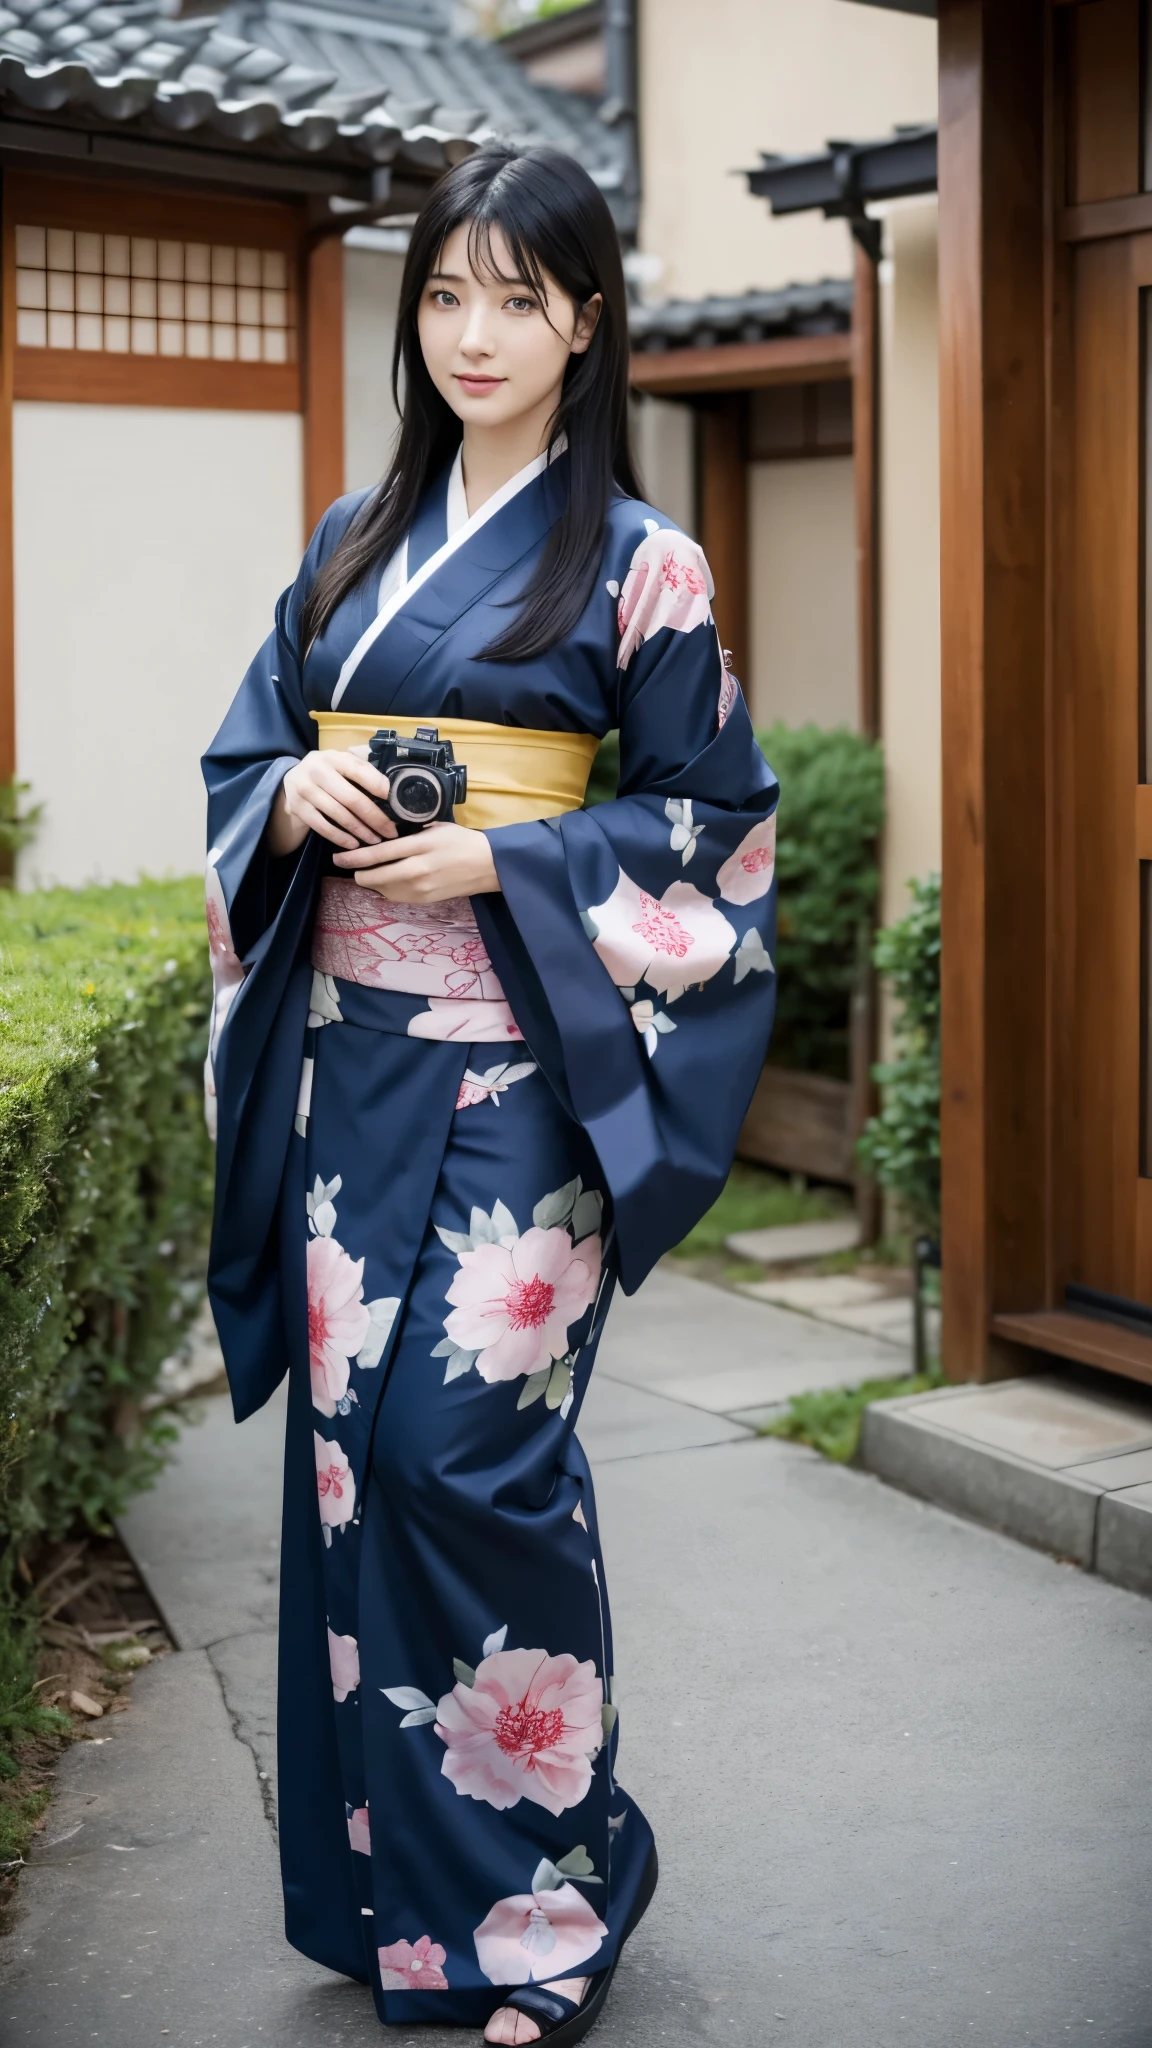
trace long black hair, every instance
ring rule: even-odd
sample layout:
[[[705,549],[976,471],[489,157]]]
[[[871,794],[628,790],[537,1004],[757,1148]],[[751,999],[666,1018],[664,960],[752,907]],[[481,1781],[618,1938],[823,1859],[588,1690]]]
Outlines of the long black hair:
[[[627,307],[619,242],[608,206],[593,180],[575,160],[554,149],[491,145],[451,168],[436,184],[415,224],[401,282],[391,382],[399,411],[401,369],[404,393],[399,434],[389,469],[315,579],[302,612],[303,646],[308,647],[346,595],[375,567],[382,567],[406,533],[427,484],[453,456],[462,436],[461,422],[435,387],[424,362],[417,325],[422,293],[446,240],[462,223],[469,223],[469,262],[499,277],[492,251],[492,229],[501,229],[518,277],[543,295],[546,271],[579,309],[599,292],[603,303],[590,346],[569,358],[549,446],[566,435],[571,466],[567,505],[554,526],[516,617],[484,652],[483,659],[524,660],[541,654],[573,628],[589,598],[602,547],[604,523],[614,484],[629,496],[641,496],[629,446]]]

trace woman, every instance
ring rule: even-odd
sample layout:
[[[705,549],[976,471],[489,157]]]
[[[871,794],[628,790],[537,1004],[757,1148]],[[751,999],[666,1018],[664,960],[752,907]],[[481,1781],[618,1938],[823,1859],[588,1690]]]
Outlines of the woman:
[[[616,1277],[631,1292],[721,1187],[770,1033],[774,784],[718,645],[700,549],[641,501],[628,449],[626,304],[619,250],[606,204],[582,169],[556,152],[487,148],[444,176],[416,224],[404,275],[395,352],[405,396],[396,456],[380,489],[340,500],[325,516],[204,766],[210,796],[209,917],[217,982],[213,1059],[220,1139],[211,1292],[240,1420],[290,1374],[279,1692],[280,1824],[288,1938],[309,1956],[371,1985],[382,2022],[478,2025],[491,2043],[577,2042],[600,2012],[617,1956],[655,1888],[655,1853],[647,1821],[616,1782],[611,1640],[592,1488],[574,1427]],[[455,816],[403,834],[385,808],[401,785],[366,757],[377,729],[400,745],[431,725],[471,777]],[[615,802],[580,808],[597,737],[619,726],[622,774]]]

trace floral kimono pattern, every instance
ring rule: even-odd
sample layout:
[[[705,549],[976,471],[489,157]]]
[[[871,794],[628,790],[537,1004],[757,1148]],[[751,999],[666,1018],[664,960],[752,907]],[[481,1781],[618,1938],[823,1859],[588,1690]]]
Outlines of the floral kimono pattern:
[[[767,1043],[773,1003],[774,786],[711,623],[709,573],[696,544],[635,500],[613,501],[598,581],[575,631],[536,663],[509,665],[478,660],[530,576],[568,488],[565,457],[530,469],[453,531],[445,476],[421,504],[398,572],[349,596],[302,660],[298,625],[303,594],[362,500],[343,500],[328,513],[204,764],[210,799],[209,915],[218,992],[210,1063],[220,1142],[210,1289],[240,1419],[289,1375],[279,1695],[281,1845],[288,1938],[320,1962],[370,1984],[383,2022],[483,2024],[509,1986],[603,1969],[626,1933],[653,1845],[646,1820],[615,1779],[618,1724],[611,1632],[591,1475],[574,1429],[615,1284],[633,1289],[721,1187]],[[391,711],[622,735],[619,797],[594,809],[490,831],[501,894],[435,906],[397,906],[333,876],[319,841],[282,862],[267,856],[263,831],[283,773],[313,742],[308,712],[336,704],[385,719]]]

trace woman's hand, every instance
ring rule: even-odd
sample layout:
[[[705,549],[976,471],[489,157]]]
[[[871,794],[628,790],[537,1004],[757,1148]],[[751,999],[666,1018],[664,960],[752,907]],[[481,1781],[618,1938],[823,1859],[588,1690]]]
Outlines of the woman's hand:
[[[267,829],[268,848],[277,857],[296,851],[310,830],[342,849],[373,845],[396,837],[395,823],[380,811],[378,803],[389,795],[389,780],[367,762],[367,749],[312,751],[287,773],[275,800]]]
[[[432,825],[415,834],[393,837],[382,843],[335,854],[334,867],[351,873],[357,883],[382,895],[389,901],[407,904],[436,903],[455,898],[499,892],[499,882],[490,845],[485,833],[452,823]]]

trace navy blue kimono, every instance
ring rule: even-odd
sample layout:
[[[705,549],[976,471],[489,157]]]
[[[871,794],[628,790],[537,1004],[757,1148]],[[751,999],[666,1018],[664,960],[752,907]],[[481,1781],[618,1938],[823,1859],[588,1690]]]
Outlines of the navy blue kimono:
[[[506,624],[565,500],[568,458],[534,464],[471,519],[461,512],[458,468],[427,491],[399,561],[349,596],[305,654],[298,629],[307,588],[363,501],[352,495],[329,510],[204,763],[210,803],[209,922],[217,989],[211,1081],[218,1124],[218,1176],[210,1290],[239,1420],[256,1410],[289,1373],[279,1690],[280,1826],[288,1938],[313,1959],[370,1984],[383,2022],[484,2024],[508,1986],[601,1970],[615,1958],[652,1848],[647,1822],[616,1781],[612,1645],[591,1477],[574,1428],[616,1278],[630,1292],[717,1196],[766,1050],[772,1017],[775,787],[718,644],[700,549],[643,502],[612,501],[596,583],[577,627],[540,659],[514,664],[477,658]],[[489,832],[502,893],[436,906],[397,906],[335,874],[319,840],[283,860],[269,856],[264,831],[282,776],[316,741],[309,713],[335,707],[380,718],[402,714],[621,736],[620,792],[614,802]]]

